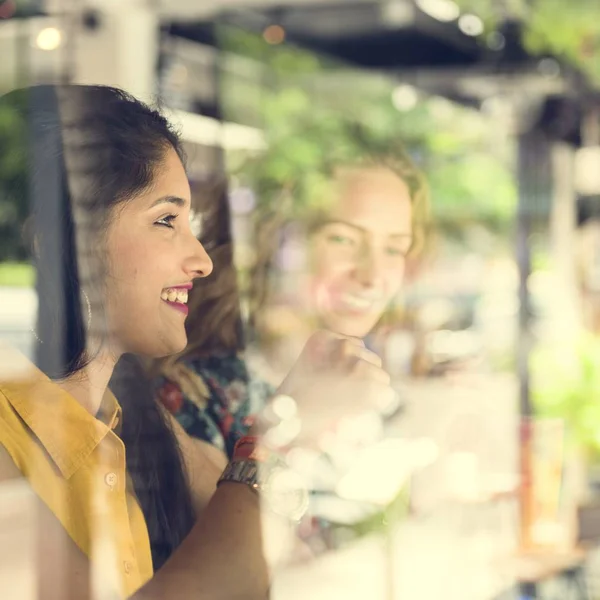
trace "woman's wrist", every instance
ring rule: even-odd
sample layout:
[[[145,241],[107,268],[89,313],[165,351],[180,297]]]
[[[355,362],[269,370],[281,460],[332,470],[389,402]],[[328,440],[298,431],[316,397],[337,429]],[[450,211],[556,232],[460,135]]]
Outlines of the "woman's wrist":
[[[255,492],[260,495],[267,507],[276,514],[297,523],[302,518],[308,507],[308,492],[306,483],[294,470],[289,468],[284,456],[276,450],[261,443],[260,438],[253,436],[244,436],[238,440],[235,446],[232,458],[218,482],[218,486],[224,483],[237,483],[244,484]]]

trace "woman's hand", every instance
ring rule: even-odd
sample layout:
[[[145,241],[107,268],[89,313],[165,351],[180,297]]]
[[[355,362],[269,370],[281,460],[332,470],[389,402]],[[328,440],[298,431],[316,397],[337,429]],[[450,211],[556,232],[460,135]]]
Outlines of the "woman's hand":
[[[297,442],[312,445],[341,418],[375,410],[379,411],[390,403],[395,393],[390,385],[390,376],[381,368],[381,361],[377,355],[366,349],[361,340],[345,337],[325,331],[319,331],[312,335],[292,369],[277,391],[277,395],[291,396],[296,401],[301,427]]]

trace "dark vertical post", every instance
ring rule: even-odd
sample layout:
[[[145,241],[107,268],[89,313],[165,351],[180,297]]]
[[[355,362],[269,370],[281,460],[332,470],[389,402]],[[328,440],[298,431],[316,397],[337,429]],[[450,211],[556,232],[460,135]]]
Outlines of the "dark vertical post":
[[[531,301],[528,283],[531,272],[531,235],[537,222],[547,217],[551,196],[550,143],[539,131],[532,130],[520,134],[518,141],[518,182],[519,194],[516,233],[516,256],[519,274],[519,326],[517,348],[517,370],[519,382],[520,432],[520,461],[521,483],[520,505],[521,547],[526,550],[532,546],[531,527],[533,519],[532,476],[532,424],[530,418],[533,414],[531,398],[529,362],[532,345],[531,318]]]
[[[35,250],[37,271],[36,286],[38,301],[36,362],[39,368],[46,373],[59,373],[65,364],[68,309],[65,294],[55,292],[64,289],[66,281],[64,252],[65,234],[65,191],[64,168],[60,158],[61,133],[58,127],[48,127],[48,119],[58,121],[58,101],[53,88],[44,86],[30,90],[28,99],[30,116],[28,126],[29,163],[28,168],[30,205],[36,230]]]

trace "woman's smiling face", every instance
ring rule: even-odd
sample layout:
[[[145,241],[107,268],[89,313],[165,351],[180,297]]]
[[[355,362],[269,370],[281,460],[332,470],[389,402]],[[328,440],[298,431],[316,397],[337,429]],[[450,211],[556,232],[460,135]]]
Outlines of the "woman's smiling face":
[[[405,182],[389,169],[374,167],[341,170],[336,181],[334,197],[323,223],[310,238],[309,291],[308,296],[311,310],[323,327],[348,336],[364,337],[372,329],[402,285],[404,275],[406,256],[412,244],[412,210],[410,192]]]
[[[156,172],[151,187],[140,195],[117,206],[114,210],[106,236],[107,272],[105,305],[111,350],[117,355],[126,352],[155,357],[176,353],[184,349],[187,342],[185,327],[187,292],[195,278],[208,276],[212,270],[212,261],[190,228],[190,189],[186,173],[180,159],[174,149],[169,148],[161,165]]]

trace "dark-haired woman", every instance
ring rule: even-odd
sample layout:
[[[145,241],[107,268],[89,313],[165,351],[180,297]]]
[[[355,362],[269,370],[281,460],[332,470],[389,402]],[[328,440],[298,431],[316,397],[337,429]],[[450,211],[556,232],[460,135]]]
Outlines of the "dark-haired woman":
[[[264,524],[286,527],[301,515],[304,502],[302,487],[284,461],[277,435],[287,431],[285,446],[307,444],[327,424],[331,410],[355,397],[357,411],[389,391],[387,379],[372,356],[358,344],[323,333],[315,335],[272,402],[258,420],[251,435],[241,439],[225,471],[201,443],[188,438],[140,386],[129,385],[137,375],[134,355],[154,358],[181,351],[185,346],[186,296],[195,279],[210,275],[213,264],[190,228],[190,192],[178,139],[162,115],[116,89],[92,86],[42,86],[14,92],[0,99],[0,107],[18,131],[0,145],[2,157],[21,162],[29,177],[15,183],[14,194],[31,203],[33,248],[38,277],[37,366],[4,347],[0,349],[0,490],[27,489],[33,499],[33,565],[38,597],[45,600],[73,598],[200,599],[265,598],[269,593],[269,572],[264,550]],[[122,372],[130,392],[117,399],[107,387],[119,359],[129,360]],[[2,523],[0,535],[5,543],[24,530]],[[12,597],[9,582],[1,581],[2,597]],[[31,541],[15,539],[15,551]],[[313,418],[326,403],[321,419]]]

